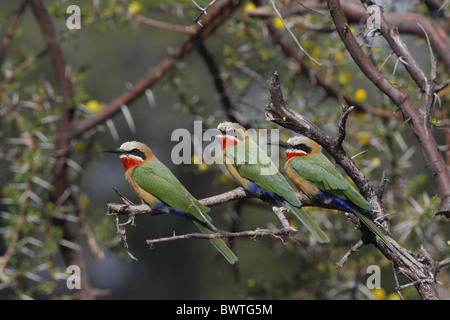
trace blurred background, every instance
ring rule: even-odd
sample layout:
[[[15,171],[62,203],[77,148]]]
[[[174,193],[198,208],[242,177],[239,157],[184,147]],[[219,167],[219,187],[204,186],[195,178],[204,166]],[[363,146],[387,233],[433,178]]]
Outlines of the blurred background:
[[[67,271],[61,247],[77,250],[84,262],[93,297],[100,299],[398,299],[391,265],[374,246],[365,247],[351,256],[341,269],[334,265],[361,236],[343,213],[317,208],[305,208],[332,239],[329,245],[319,245],[301,225],[295,244],[274,238],[233,240],[232,246],[239,259],[238,265],[231,266],[204,240],[171,241],[149,248],[145,240],[197,231],[180,217],[168,215],[137,216],[135,226],[126,226],[129,250],[139,261],[131,260],[117,232],[114,217],[106,215],[107,203],[122,203],[112,187],[136,203],[140,201],[124,178],[123,166],[116,155],[101,153],[103,149],[119,147],[122,142],[134,140],[146,143],[160,160],[165,163],[195,197],[202,199],[234,189],[236,185],[220,165],[173,165],[170,152],[178,142],[171,139],[172,132],[180,127],[193,132],[194,122],[200,120],[206,129],[224,121],[236,121],[256,129],[278,129],[284,142],[292,133],[265,120],[264,109],[270,98],[266,82],[277,70],[288,105],[332,135],[336,135],[342,103],[316,80],[323,81],[359,108],[350,116],[345,149],[374,185],[378,186],[384,171],[389,180],[384,197],[394,236],[400,244],[415,252],[422,244],[436,260],[449,255],[449,227],[443,218],[433,216],[440,203],[424,159],[412,133],[394,113],[395,107],[360,72],[343,46],[323,5],[306,10],[297,1],[278,2],[287,23],[306,51],[322,64],[318,66],[301,52],[267,1],[243,2],[213,33],[201,40],[209,54],[193,49],[175,67],[109,117],[101,113],[112,108],[115,99],[133,88],[138,81],[155,70],[188,40],[189,30],[202,27],[194,21],[208,19],[193,1],[99,1],[42,1],[54,29],[74,87],[72,110],[79,120],[104,118],[70,142],[67,181],[74,195],[72,201],[62,205],[51,200],[53,167],[58,156],[54,147],[64,114],[60,87],[51,54],[46,50],[46,40],[33,10],[28,4],[18,16],[23,1],[0,0],[0,38],[8,40],[9,31],[14,32],[6,51],[4,42],[1,59],[1,133],[0,138],[1,184],[0,298],[5,299],[63,299],[77,296],[66,287]],[[257,228],[278,227],[279,223],[268,205],[255,199],[234,201],[212,208],[211,214],[217,227],[224,230],[253,230]],[[385,60],[390,51],[381,39],[359,37],[376,65],[385,63],[384,70],[396,84],[415,97],[416,86],[394,59]],[[401,35],[427,75],[429,71],[429,52],[425,39],[415,35]],[[448,96],[441,96],[440,107],[432,111],[433,133],[440,144],[445,146]],[[422,1],[379,1],[391,12],[416,12],[431,17]],[[380,266],[382,284],[380,290],[369,290],[366,285],[369,265]],[[69,30],[65,24],[71,15],[65,11],[71,3],[81,8],[81,29]],[[449,298],[449,273],[445,269],[439,275],[441,298]],[[73,242],[63,242],[65,229],[52,224],[53,219],[61,219],[74,237]],[[402,291],[404,298],[418,299],[417,291],[412,287]],[[351,23],[353,34],[364,33],[363,23]],[[280,40],[293,50],[297,60],[281,49]],[[448,68],[438,69],[438,79],[448,79]],[[224,3],[219,1],[206,9],[209,14]],[[219,75],[225,92],[219,92],[215,80]],[[222,100],[225,94],[232,101],[228,104]],[[196,2],[206,8],[209,1]],[[371,108],[381,112],[367,112]]]

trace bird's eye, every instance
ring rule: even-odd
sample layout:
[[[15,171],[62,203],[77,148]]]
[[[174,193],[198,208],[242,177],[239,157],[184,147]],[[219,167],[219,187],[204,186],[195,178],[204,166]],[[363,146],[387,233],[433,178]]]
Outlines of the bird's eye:
[[[138,149],[134,149],[130,152],[134,153],[132,154],[136,154],[140,151]]]

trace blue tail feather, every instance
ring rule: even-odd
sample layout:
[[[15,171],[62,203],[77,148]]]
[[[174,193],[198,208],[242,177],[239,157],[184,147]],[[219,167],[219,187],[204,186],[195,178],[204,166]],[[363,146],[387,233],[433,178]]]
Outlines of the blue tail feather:
[[[274,194],[267,190],[261,187],[257,184],[253,182],[251,182],[248,187],[247,190],[250,194],[254,195],[261,199],[269,202],[272,203],[279,201],[284,201],[284,199],[278,195]]]
[[[329,203],[337,205],[341,207],[346,211],[355,214],[362,223],[366,226],[385,243],[388,248],[394,251],[394,249],[392,245],[382,233],[371,220],[362,213],[358,207],[339,198],[325,192],[320,191],[318,198],[325,203]]]
[[[323,203],[336,205],[341,207],[347,211],[351,213],[354,213],[354,206],[350,204],[344,200],[330,194],[326,192],[320,191],[319,195],[316,197],[323,202]]]
[[[185,219],[192,223],[191,215],[190,214],[172,207],[172,206],[169,205],[163,202],[162,202],[154,209],[161,211],[172,213],[184,218]]]

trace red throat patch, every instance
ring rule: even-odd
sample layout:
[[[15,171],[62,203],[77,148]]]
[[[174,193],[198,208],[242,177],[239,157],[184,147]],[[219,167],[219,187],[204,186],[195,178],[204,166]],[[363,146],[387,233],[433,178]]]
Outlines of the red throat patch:
[[[240,141],[236,139],[236,138],[228,136],[217,136],[216,138],[219,142],[221,145],[223,150],[231,146],[235,146]]]
[[[286,152],[286,155],[287,159],[285,160],[288,160],[294,157],[299,157],[307,155],[307,153],[301,151],[297,152],[290,151],[292,152]]]
[[[139,158],[135,157],[125,156],[121,156],[120,159],[122,162],[126,171],[134,167],[135,166],[140,164],[143,163],[143,160]]]

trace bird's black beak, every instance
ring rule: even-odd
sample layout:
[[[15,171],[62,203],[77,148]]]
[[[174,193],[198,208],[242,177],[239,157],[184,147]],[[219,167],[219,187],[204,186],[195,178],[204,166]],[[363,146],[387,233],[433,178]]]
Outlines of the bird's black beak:
[[[281,141],[277,141],[279,142],[271,142],[268,144],[274,145],[278,145],[280,147],[287,149],[291,148],[291,147],[288,143]]]
[[[116,148],[114,149],[106,149],[101,151],[104,152],[113,153],[117,153],[119,154],[123,153],[123,150],[119,149],[121,148]]]

